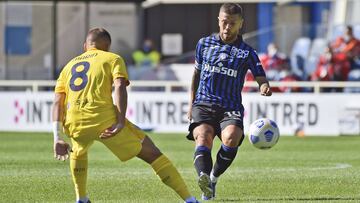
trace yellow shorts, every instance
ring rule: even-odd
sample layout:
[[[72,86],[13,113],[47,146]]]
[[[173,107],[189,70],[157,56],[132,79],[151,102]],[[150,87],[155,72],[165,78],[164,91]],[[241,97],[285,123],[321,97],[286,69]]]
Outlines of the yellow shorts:
[[[130,122],[131,121],[126,120],[125,126],[119,133],[112,137],[107,139],[100,139],[99,136],[101,132],[111,126],[97,125],[92,125],[88,127],[82,126],[80,131],[73,132],[73,136],[70,136],[72,144],[72,148],[71,159],[78,159],[82,160],[87,159],[87,152],[90,146],[93,144],[94,140],[101,142],[109,149],[122,161],[126,161],[130,159],[139,154],[142,148],[142,142],[146,136],[144,132],[135,125]]]

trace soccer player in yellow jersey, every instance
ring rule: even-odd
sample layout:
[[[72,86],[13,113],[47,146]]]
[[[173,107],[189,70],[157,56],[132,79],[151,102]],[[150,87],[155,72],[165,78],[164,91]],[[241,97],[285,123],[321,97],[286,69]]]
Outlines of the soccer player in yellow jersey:
[[[166,156],[161,153],[148,136],[142,131],[129,121],[125,117],[127,105],[127,94],[126,87],[129,83],[125,64],[122,58],[114,53],[108,52],[111,42],[110,34],[104,29],[100,28],[96,28],[89,31],[84,44],[84,49],[85,53],[72,59],[63,69],[57,81],[55,89],[55,95],[53,111],[54,155],[57,160],[65,160],[69,158],[70,145],[63,140],[64,136],[69,135],[72,144],[70,156],[70,167],[75,188],[77,203],[85,203],[90,202],[86,192],[86,188],[88,161],[88,150],[95,140],[101,142],[108,148],[122,161],[126,161],[136,156],[149,164],[164,183],[174,190],[185,202],[197,202],[196,198],[191,196],[186,185],[177,170]],[[112,85],[115,90],[114,102],[112,98]]]

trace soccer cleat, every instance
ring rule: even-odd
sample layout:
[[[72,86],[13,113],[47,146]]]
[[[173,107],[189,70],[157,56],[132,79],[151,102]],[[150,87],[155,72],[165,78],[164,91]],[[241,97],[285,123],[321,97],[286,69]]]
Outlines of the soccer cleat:
[[[194,201],[185,201],[185,203],[201,203],[199,201],[195,199]]]
[[[211,187],[213,192],[212,195],[212,199],[216,198],[215,197],[216,186],[217,182],[211,182]]]
[[[209,175],[205,174],[206,173],[201,172],[198,180],[198,184],[203,193],[202,195],[202,199],[205,200],[211,200],[213,197],[213,190],[211,186],[211,181]]]
[[[217,182],[212,182],[211,181],[210,186],[212,190],[212,195],[210,196],[204,196],[206,195],[202,194],[202,199],[205,200],[213,200],[215,199],[215,195],[216,187]]]

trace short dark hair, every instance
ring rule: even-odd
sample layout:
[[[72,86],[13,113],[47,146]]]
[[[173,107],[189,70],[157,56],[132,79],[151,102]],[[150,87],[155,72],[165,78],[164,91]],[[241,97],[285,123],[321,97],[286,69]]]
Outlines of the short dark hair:
[[[243,11],[242,7],[238,4],[234,3],[224,3],[220,8],[220,12],[223,12],[227,14],[232,15],[238,14],[239,16],[243,18]]]
[[[111,43],[111,37],[108,31],[103,28],[93,28],[95,29],[91,29],[88,33],[88,37],[90,37],[91,41],[95,42],[100,41],[108,41],[106,42]]]

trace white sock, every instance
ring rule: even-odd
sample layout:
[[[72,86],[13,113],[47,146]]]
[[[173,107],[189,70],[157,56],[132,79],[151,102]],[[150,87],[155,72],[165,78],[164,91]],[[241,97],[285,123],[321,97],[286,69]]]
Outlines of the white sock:
[[[192,203],[196,203],[196,198],[192,196],[192,197],[187,198],[185,201],[185,202],[190,203],[191,202]]]
[[[210,177],[211,182],[216,183],[218,178],[219,177],[216,177],[214,176],[212,171],[211,170]]]

